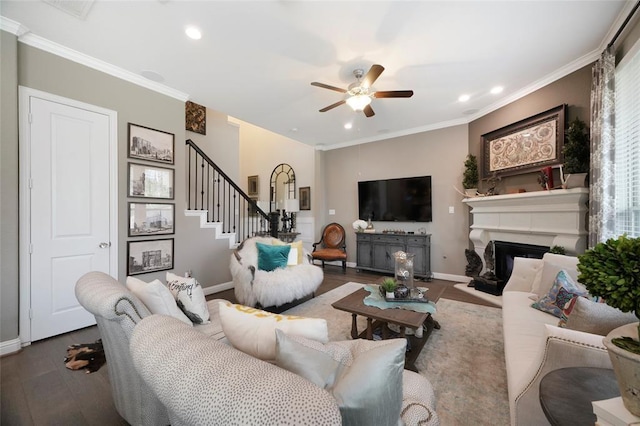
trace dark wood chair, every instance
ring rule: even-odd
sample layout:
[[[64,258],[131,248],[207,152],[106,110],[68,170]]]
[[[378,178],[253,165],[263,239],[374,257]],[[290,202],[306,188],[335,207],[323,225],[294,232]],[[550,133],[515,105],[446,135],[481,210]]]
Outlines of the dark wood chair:
[[[341,261],[343,271],[346,272],[346,259],[347,261],[346,245],[345,241],[346,235],[344,228],[339,223],[330,223],[323,229],[320,241],[313,244],[313,251],[311,254],[314,260],[316,259],[322,262],[323,269],[325,261]]]

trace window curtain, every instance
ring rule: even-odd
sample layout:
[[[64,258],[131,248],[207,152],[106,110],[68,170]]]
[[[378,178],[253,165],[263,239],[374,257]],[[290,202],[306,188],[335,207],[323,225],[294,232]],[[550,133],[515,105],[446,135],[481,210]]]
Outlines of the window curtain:
[[[591,143],[589,211],[589,233],[588,244],[591,248],[598,243],[615,236],[615,152],[614,135],[615,113],[615,56],[610,47],[602,53],[600,58],[594,65],[592,71],[591,114]]]

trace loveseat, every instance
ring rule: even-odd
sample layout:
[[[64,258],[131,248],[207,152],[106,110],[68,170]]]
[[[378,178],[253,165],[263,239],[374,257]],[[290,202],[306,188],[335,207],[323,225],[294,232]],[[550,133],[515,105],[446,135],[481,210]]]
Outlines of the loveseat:
[[[574,283],[579,286],[577,279],[577,258],[547,253],[542,259],[515,258],[511,277],[505,287],[502,296],[504,346],[511,420],[511,425],[542,425],[549,424],[539,403],[539,387],[541,379],[550,371],[567,367],[591,367],[612,368],[607,351],[603,344],[603,335],[559,327],[560,318],[532,307],[534,302],[549,292],[560,271],[564,270]],[[581,304],[586,298],[579,298]],[[564,392],[564,388],[557,391]]]
[[[174,317],[152,314],[137,296],[109,275],[99,272],[90,272],[79,279],[76,285],[76,295],[81,304],[95,315],[103,342],[115,406],[120,415],[131,425],[270,424],[342,424],[341,399],[305,378],[270,363],[262,361],[232,347],[221,330],[220,306],[239,306],[220,299],[207,301],[210,323],[192,326]],[[408,425],[439,425],[433,389],[428,381],[417,373],[402,369],[404,358],[404,345],[401,349],[401,419]],[[385,345],[397,346],[405,341],[397,339],[385,343],[369,341],[328,342],[329,351],[356,352]],[[371,364],[363,363],[359,374],[371,379]],[[291,336],[294,341],[287,344],[322,345],[318,342],[295,341],[296,336]],[[375,363],[378,358],[373,351],[368,361]],[[346,384],[352,379],[347,374]]]

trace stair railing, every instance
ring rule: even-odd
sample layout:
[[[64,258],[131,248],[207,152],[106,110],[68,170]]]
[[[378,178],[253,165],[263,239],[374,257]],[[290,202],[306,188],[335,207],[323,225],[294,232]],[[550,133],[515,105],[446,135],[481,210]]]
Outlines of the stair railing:
[[[207,210],[207,222],[221,222],[225,233],[236,233],[239,242],[254,235],[266,235],[270,233],[269,215],[265,212],[230,178],[189,138],[186,142],[187,150],[187,187],[188,193],[187,200],[188,210]]]

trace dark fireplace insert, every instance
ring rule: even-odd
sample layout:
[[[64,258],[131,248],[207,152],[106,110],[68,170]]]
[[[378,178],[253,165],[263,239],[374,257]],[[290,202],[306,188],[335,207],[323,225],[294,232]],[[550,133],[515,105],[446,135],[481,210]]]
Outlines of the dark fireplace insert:
[[[493,271],[495,275],[495,279],[488,279],[481,276],[474,280],[475,289],[496,295],[501,295],[503,290],[511,275],[513,269],[514,257],[534,258],[541,259],[545,253],[549,251],[550,247],[502,241],[492,241],[493,246],[495,271]]]

